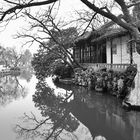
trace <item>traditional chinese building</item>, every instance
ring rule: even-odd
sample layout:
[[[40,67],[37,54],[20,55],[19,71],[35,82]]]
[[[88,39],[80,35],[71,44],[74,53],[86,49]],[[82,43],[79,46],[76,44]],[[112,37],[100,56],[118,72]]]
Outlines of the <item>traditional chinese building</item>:
[[[112,22],[109,22],[96,31],[89,32],[77,39],[75,43],[76,44],[74,48],[74,56],[77,61],[84,64],[87,63],[90,65],[97,64],[101,65],[102,64],[107,64],[109,67],[110,63],[113,67],[115,66],[122,67],[122,68],[130,64],[135,64],[139,65],[140,56],[136,51],[135,44],[132,40],[131,42],[132,39],[129,33],[124,29],[116,25]]]
[[[75,46],[73,50],[74,56],[75,59],[82,64],[87,67],[89,66],[97,69],[102,67],[106,67],[108,69],[112,68],[110,69],[121,71],[126,70],[126,69],[130,64],[135,66],[138,70],[137,74],[135,78],[135,86],[134,90],[133,88],[129,97],[129,102],[134,105],[139,105],[140,107],[140,79],[139,75],[140,69],[140,56],[137,52],[136,50],[136,46],[135,42],[132,41],[132,38],[128,31],[119,26],[112,22],[109,22],[96,31],[88,32],[86,33],[75,41]]]

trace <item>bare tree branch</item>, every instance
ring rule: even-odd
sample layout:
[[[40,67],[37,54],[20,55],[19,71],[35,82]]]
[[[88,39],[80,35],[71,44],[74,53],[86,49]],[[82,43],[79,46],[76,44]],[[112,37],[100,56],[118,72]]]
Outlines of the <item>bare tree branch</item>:
[[[133,0],[132,3],[127,5],[128,8],[132,7],[136,5],[140,4],[140,1],[137,1]]]
[[[96,4],[93,4],[87,0],[80,0],[91,9],[96,12],[100,14],[105,17],[109,18],[110,19],[122,27],[131,32],[133,30],[131,26],[130,27],[130,23],[125,22],[122,20],[120,19],[122,18],[119,18],[111,13],[109,13],[103,10],[96,6],[94,5]],[[118,1],[120,0],[118,0],[116,0]],[[121,0],[122,1],[124,0]],[[119,3],[120,5],[120,2]]]
[[[86,31],[89,26],[94,18],[97,14],[98,13],[95,13],[90,20],[88,24],[81,35],[82,37],[83,33],[84,35]]]
[[[125,17],[124,17],[127,22],[132,22],[132,20],[128,9],[124,1],[125,0],[115,0],[119,5],[121,8],[123,12]]]
[[[44,0],[46,1],[36,2],[32,2],[24,4],[18,4],[15,6],[7,10],[2,12],[1,15],[2,15],[0,19],[1,22],[6,16],[7,15],[8,15],[16,11],[17,10],[19,10],[30,7],[39,6],[50,4],[55,2],[59,0]],[[6,1],[10,3],[17,4],[9,1],[8,1]]]
[[[5,2],[16,5],[19,5],[19,3],[16,3],[12,1],[6,0],[4,0]]]
[[[50,120],[50,117],[48,117],[45,119],[41,121],[38,121],[33,113],[31,112],[32,117],[31,117],[25,113],[24,114],[24,118],[27,118],[28,121],[31,120],[37,123],[35,127],[31,128],[28,128],[22,127],[18,124],[15,126],[23,130],[24,131],[28,132],[36,130],[44,124],[46,123],[46,121]]]

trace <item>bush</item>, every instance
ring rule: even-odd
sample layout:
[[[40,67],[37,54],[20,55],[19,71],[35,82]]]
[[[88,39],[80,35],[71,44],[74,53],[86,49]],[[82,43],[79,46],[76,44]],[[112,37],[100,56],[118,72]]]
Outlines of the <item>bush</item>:
[[[61,65],[55,68],[54,72],[52,73],[55,75],[61,76],[59,77],[63,79],[66,78],[71,78],[73,74],[74,73],[72,68],[70,66],[66,65],[62,64],[64,65]]]

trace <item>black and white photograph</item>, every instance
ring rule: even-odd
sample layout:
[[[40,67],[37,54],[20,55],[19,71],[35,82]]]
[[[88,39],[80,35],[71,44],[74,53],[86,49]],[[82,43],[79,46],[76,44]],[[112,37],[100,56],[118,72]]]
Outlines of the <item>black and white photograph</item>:
[[[140,140],[140,0],[0,0],[0,140]]]

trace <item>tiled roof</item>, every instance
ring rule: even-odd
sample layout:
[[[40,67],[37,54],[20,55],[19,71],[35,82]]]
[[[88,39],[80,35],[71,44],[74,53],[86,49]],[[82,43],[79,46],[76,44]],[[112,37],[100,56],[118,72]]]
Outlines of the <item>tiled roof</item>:
[[[75,41],[75,43],[81,42],[86,40],[91,36],[92,32],[91,30],[91,32],[87,32],[81,36],[78,37]]]
[[[115,28],[110,29],[112,28],[109,29],[105,31],[103,31],[105,32],[101,34],[103,35],[98,36],[100,37],[94,38],[90,41],[93,42],[91,43],[103,40],[109,38],[113,38],[118,36],[125,35],[127,32],[128,34],[128,31],[122,28],[117,28],[113,29]]]
[[[105,24],[95,31],[87,32],[83,35],[78,38],[75,42],[76,43],[82,42],[84,41],[88,41],[89,38],[91,41],[91,42],[95,42],[103,40],[109,38],[118,37],[116,36],[126,35],[124,34],[128,33],[128,31],[114,23],[115,22],[111,21]],[[122,16],[120,15],[119,15],[120,17]],[[115,28],[113,27],[114,25],[115,27]]]

